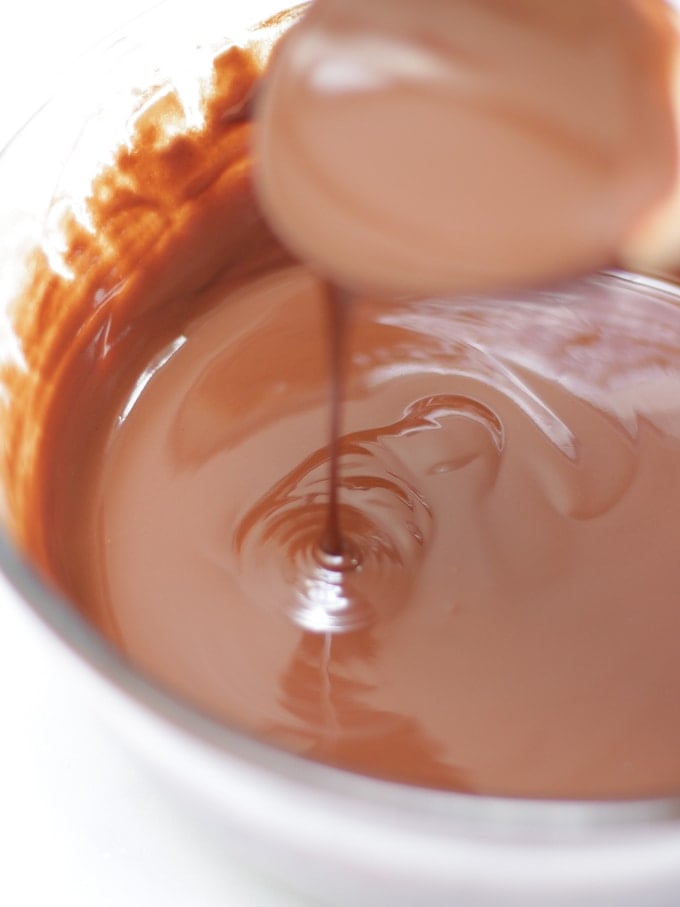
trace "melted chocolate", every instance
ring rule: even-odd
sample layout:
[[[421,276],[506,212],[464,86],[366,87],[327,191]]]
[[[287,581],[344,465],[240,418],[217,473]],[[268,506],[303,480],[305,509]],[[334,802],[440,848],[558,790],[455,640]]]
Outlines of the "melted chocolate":
[[[186,321],[180,335],[157,354],[124,399],[103,405],[100,386],[89,387],[90,411],[98,407],[100,448],[78,459],[79,495],[48,524],[55,572],[89,615],[135,663],[220,719],[297,752],[367,773],[427,786],[532,796],[634,796],[680,789],[680,730],[675,720],[680,694],[677,532],[680,511],[680,310],[673,299],[608,277],[525,299],[394,302],[362,297],[354,311],[339,458],[339,519],[344,547],[359,563],[352,569],[318,556],[329,508],[328,392],[323,288],[302,268],[293,266],[214,293],[215,306]],[[61,430],[75,448],[83,423],[62,414]],[[51,465],[58,476],[67,466],[53,445]]]
[[[339,473],[340,443],[347,357],[346,347],[352,301],[350,294],[332,285],[326,285],[328,316],[327,333],[330,341],[329,358],[330,369],[329,396],[330,419],[329,444],[329,495],[327,520],[321,543],[323,550],[332,556],[341,556],[343,552],[343,542],[339,516],[338,493],[340,477]]]

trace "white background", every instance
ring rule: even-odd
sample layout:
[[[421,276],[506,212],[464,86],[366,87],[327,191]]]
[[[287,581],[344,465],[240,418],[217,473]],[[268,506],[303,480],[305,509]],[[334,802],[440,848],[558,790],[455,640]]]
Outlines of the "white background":
[[[62,904],[71,907],[214,907],[289,907],[303,902],[271,888],[225,860],[209,859],[157,792],[150,790],[136,764],[121,751],[107,747],[98,734],[85,731],[63,682],[62,666],[51,653],[50,637],[16,607],[0,578],[0,903],[5,907],[39,907]],[[137,14],[158,4],[145,0],[20,0],[3,6],[0,28],[0,148],[50,93],[59,75],[86,49]],[[187,0],[187,15],[191,15],[191,0]],[[228,10],[230,0],[220,0]]]

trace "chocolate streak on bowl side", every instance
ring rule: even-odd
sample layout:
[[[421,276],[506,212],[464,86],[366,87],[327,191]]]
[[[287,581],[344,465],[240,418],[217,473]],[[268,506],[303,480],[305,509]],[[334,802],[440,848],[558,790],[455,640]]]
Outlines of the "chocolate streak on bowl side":
[[[214,60],[211,91],[205,97],[204,126],[191,132],[183,128],[184,114],[177,92],[149,89],[142,98],[130,141],[118,149],[114,162],[95,177],[86,204],[91,226],[85,227],[71,209],[60,224],[65,241],[63,263],[73,274],[68,278],[54,270],[44,249],[38,248],[29,256],[27,286],[12,308],[12,320],[25,362],[3,366],[1,379],[12,405],[4,410],[2,468],[6,481],[9,529],[42,570],[78,600],[77,576],[66,562],[55,563],[53,526],[87,487],[86,465],[103,442],[102,433],[107,431],[92,406],[114,409],[150,358],[180,331],[186,318],[199,314],[191,305],[211,283],[222,280],[238,283],[288,260],[262,218],[253,196],[250,153],[250,105],[272,41],[299,16],[300,6],[265,22],[254,31],[251,47],[230,46]],[[73,437],[64,427],[76,412],[79,426]],[[87,392],[93,381],[102,389],[99,401],[92,400]],[[59,481],[52,481],[56,464],[60,464]],[[125,354],[116,355],[124,341]]]

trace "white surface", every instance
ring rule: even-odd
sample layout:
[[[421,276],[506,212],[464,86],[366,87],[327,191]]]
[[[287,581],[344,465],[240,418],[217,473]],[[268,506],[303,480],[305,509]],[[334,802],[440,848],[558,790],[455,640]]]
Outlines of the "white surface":
[[[161,904],[165,907],[243,905],[258,907],[291,907],[303,902],[271,887],[230,862],[203,851],[181,816],[147,780],[143,770],[123,748],[109,747],[94,718],[90,720],[91,733],[83,722],[83,710],[61,658],[54,655],[50,640],[38,626],[15,608],[5,584],[0,582],[0,702],[3,729],[0,780],[0,903],[13,907],[35,907],[52,904],[74,907],[132,907]]]
[[[61,661],[52,654],[49,636],[15,606],[11,594],[0,577],[0,709],[2,732],[0,747],[0,904],[17,907],[67,904],[71,907],[132,907],[161,904],[165,907],[242,907],[284,907],[303,903],[258,881],[234,865],[205,854],[155,789],[150,789],[140,769],[121,751],[107,747],[99,734],[86,732],[68,689]],[[58,74],[81,52],[142,11],[156,5],[148,0],[120,0],[104,3],[99,0],[24,0],[5,8],[0,35],[0,148],[52,91]]]

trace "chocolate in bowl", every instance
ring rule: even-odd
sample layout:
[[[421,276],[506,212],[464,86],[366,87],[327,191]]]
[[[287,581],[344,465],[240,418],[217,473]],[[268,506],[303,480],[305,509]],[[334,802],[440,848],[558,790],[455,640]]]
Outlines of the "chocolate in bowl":
[[[125,338],[130,315],[124,302],[144,300],[134,317],[144,319],[156,304],[167,314],[168,339],[172,336],[173,301],[182,287],[167,268],[175,241],[196,249],[196,266],[189,278],[200,287],[205,270],[239,259],[237,273],[248,274],[248,260],[238,256],[245,222],[278,264],[280,251],[260,219],[241,219],[237,233],[220,232],[222,247],[208,251],[199,239],[211,217],[226,225],[238,208],[197,206],[188,222],[176,218],[177,200],[198,198],[205,185],[221,185],[213,169],[193,157],[191,139],[156,67],[153,49],[133,41],[155,88],[147,94],[116,93],[120,117],[93,74],[90,89],[101,97],[95,113],[70,94],[57,100],[26,129],[2,159],[3,189],[11,187],[24,216],[3,239],[3,255],[15,270],[19,249],[28,251],[28,268],[17,279],[21,290],[4,295],[6,409],[3,415],[6,536],[2,549],[3,567],[23,607],[39,615],[69,652],[69,662],[81,667],[82,686],[132,749],[143,754],[171,800],[191,800],[195,834],[246,853],[249,859],[327,901],[361,903],[544,903],[546,898],[572,904],[600,894],[617,904],[670,903],[676,886],[678,838],[675,798],[613,803],[558,802],[492,798],[429,791],[365,778],[296,757],[215,721],[156,683],[119,655],[34,567],[24,565],[27,549],[33,565],[47,566],[50,542],[26,515],[31,512],[36,476],[45,470],[42,447],[55,392],[63,395],[64,361],[98,342],[101,353],[91,364],[98,376],[106,375],[108,348]],[[112,172],[134,181],[137,172],[146,197],[164,180],[174,191],[169,210],[136,205],[133,231],[126,230],[124,209],[108,205]],[[224,141],[230,204],[252,211],[250,190],[239,166],[239,145]],[[48,188],[41,207],[17,180],[17,160],[53,160],[54,170],[38,167]],[[92,224],[97,210],[82,204],[86,195],[66,189],[69,175],[81,177],[91,175],[105,218]],[[158,152],[155,168],[147,168],[128,151],[136,133]],[[127,58],[120,44],[103,66],[102,82],[118,86],[118,66]],[[242,89],[228,96],[228,122],[238,124],[250,94]],[[79,476],[59,475],[62,505],[78,492]],[[225,60],[241,56],[226,40],[220,55],[214,31],[211,55]],[[166,59],[175,64],[189,41],[176,35]],[[123,134],[127,142],[113,171],[109,167]],[[104,121],[104,158],[93,138]],[[154,114],[165,113],[164,126],[173,137],[158,132]],[[69,109],[77,133],[69,133],[61,113]],[[45,142],[45,136],[59,135],[65,153]],[[186,182],[187,164],[199,163]],[[650,290],[674,296],[672,287]],[[64,255],[63,234],[71,237]]]

